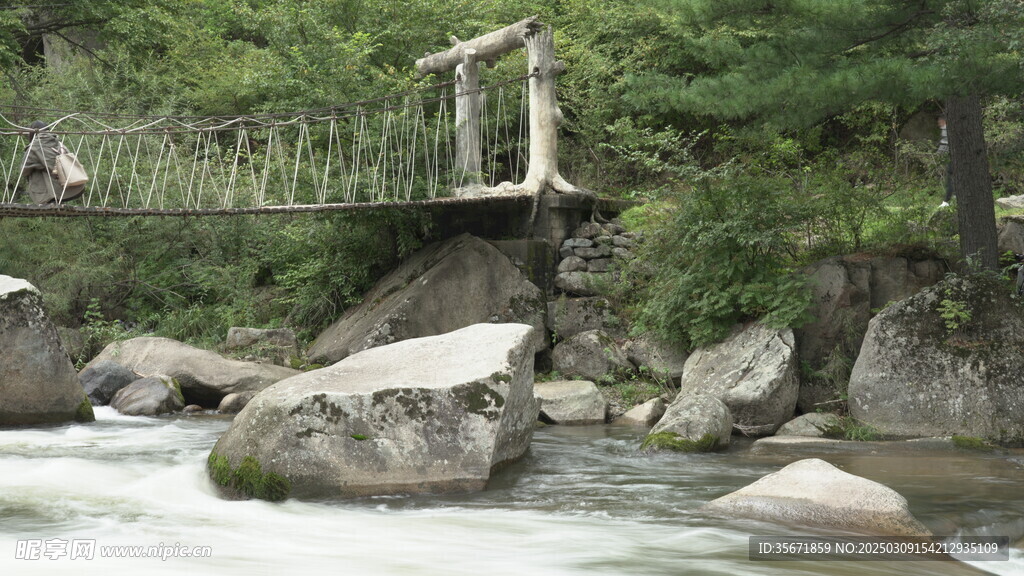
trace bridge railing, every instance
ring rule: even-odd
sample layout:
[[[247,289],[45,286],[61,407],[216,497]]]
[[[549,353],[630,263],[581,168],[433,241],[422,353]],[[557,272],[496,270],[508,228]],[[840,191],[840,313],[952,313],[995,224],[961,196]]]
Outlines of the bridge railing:
[[[357,103],[284,115],[274,114],[227,117],[156,117],[76,113],[30,108],[0,107],[0,203],[26,204],[26,177],[22,174],[30,122],[41,119],[81,161],[91,177],[81,198],[72,202],[81,206],[140,210],[167,209],[197,210],[281,206],[301,206],[427,200],[449,195],[473,177],[493,186],[502,181],[520,181],[527,170],[525,76],[491,84],[479,89],[484,104],[479,138],[483,153],[480,174],[468,174],[456,165],[455,82],[451,82]]]

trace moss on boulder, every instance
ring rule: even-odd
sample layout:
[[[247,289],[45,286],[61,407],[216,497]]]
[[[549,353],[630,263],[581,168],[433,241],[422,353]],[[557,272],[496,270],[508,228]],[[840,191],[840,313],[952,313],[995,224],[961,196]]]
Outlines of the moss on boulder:
[[[964,277],[954,276],[912,297],[885,308],[871,322],[860,354],[851,374],[849,396],[851,415],[888,436],[971,436],[1002,444],[1017,445],[1024,443],[1024,389],[1020,384],[1020,366],[1024,342],[1024,302],[1014,292],[1010,282],[991,274]]]
[[[282,501],[287,498],[291,490],[291,483],[285,478],[272,472],[264,472],[259,461],[251,456],[244,457],[238,467],[232,468],[227,457],[212,451],[208,459],[208,469],[211,477],[216,483],[230,494],[240,497],[261,499],[271,501]]]

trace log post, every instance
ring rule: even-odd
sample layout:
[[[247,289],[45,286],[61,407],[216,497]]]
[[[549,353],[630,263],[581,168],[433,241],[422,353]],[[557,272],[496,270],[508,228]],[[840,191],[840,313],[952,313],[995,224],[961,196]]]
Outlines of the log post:
[[[475,49],[477,61],[493,62],[501,55],[523,47],[525,37],[541,29],[543,25],[537,21],[538,16],[532,16],[500,30],[487,34],[465,42],[460,42],[454,36],[449,39],[455,45],[450,49],[442,53],[429,54],[416,61],[417,75],[420,77],[452,70],[464,61],[464,52],[468,49]]]
[[[522,185],[524,189],[534,193],[542,193],[548,186],[557,192],[572,193],[581,191],[563,179],[558,173],[558,129],[564,117],[558,106],[555,87],[555,78],[565,70],[564,63],[555,60],[553,32],[550,27],[540,32],[526,36],[525,43],[528,52],[529,72],[536,75],[529,79],[530,136],[529,168]]]
[[[480,131],[481,95],[479,91],[479,65],[476,60],[476,49],[464,49],[464,61],[456,67],[456,179],[457,187],[479,187],[481,183],[481,146]]]

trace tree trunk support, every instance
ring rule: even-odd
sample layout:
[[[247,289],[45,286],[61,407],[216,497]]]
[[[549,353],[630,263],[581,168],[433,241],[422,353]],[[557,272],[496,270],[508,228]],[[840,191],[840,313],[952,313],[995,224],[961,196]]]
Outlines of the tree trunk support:
[[[461,196],[483,194],[531,193],[537,195],[549,190],[560,193],[580,194],[596,200],[593,192],[573,186],[558,173],[558,129],[564,118],[557,102],[555,80],[565,69],[564,63],[555,59],[554,37],[552,29],[543,25],[533,16],[500,30],[463,42],[453,36],[449,39],[454,47],[444,52],[427,55],[416,62],[419,76],[456,69],[458,96],[456,102],[456,157]],[[479,62],[493,62],[497,57],[523,47],[527,48],[529,73],[530,146],[528,171],[521,184],[503,183],[494,188],[480,188],[481,160],[481,143],[479,133],[480,104],[478,70]]]
[[[558,106],[554,80],[566,69],[564,63],[555,60],[553,32],[550,27],[526,38],[530,73],[536,75],[529,79],[530,134],[529,169],[522,186],[525,190],[535,193],[543,192],[548,187],[560,193],[576,193],[582,191],[561,178],[558,169],[558,128],[563,120],[563,115]]]
[[[479,80],[479,65],[476,59],[476,50],[470,48],[464,51],[464,62],[456,67],[456,153],[457,187],[462,188],[477,188],[481,186],[481,133],[480,129],[481,99]]]

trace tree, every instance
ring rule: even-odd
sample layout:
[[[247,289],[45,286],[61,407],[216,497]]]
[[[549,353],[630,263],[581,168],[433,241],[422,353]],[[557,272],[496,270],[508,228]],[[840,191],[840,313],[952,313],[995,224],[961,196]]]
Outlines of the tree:
[[[648,0],[665,18],[687,57],[701,64],[693,73],[679,75],[653,74],[637,77],[631,83],[632,101],[661,110],[707,114],[726,119],[756,119],[778,129],[803,128],[848,111],[865,102],[876,101],[914,108],[931,99],[945,103],[950,141],[962,255],[991,270],[999,266],[990,176],[981,121],[982,98],[991,95],[1015,95],[1024,91],[1021,32],[1024,27],[1024,4],[1016,0],[849,0],[822,2],[815,0]]]

